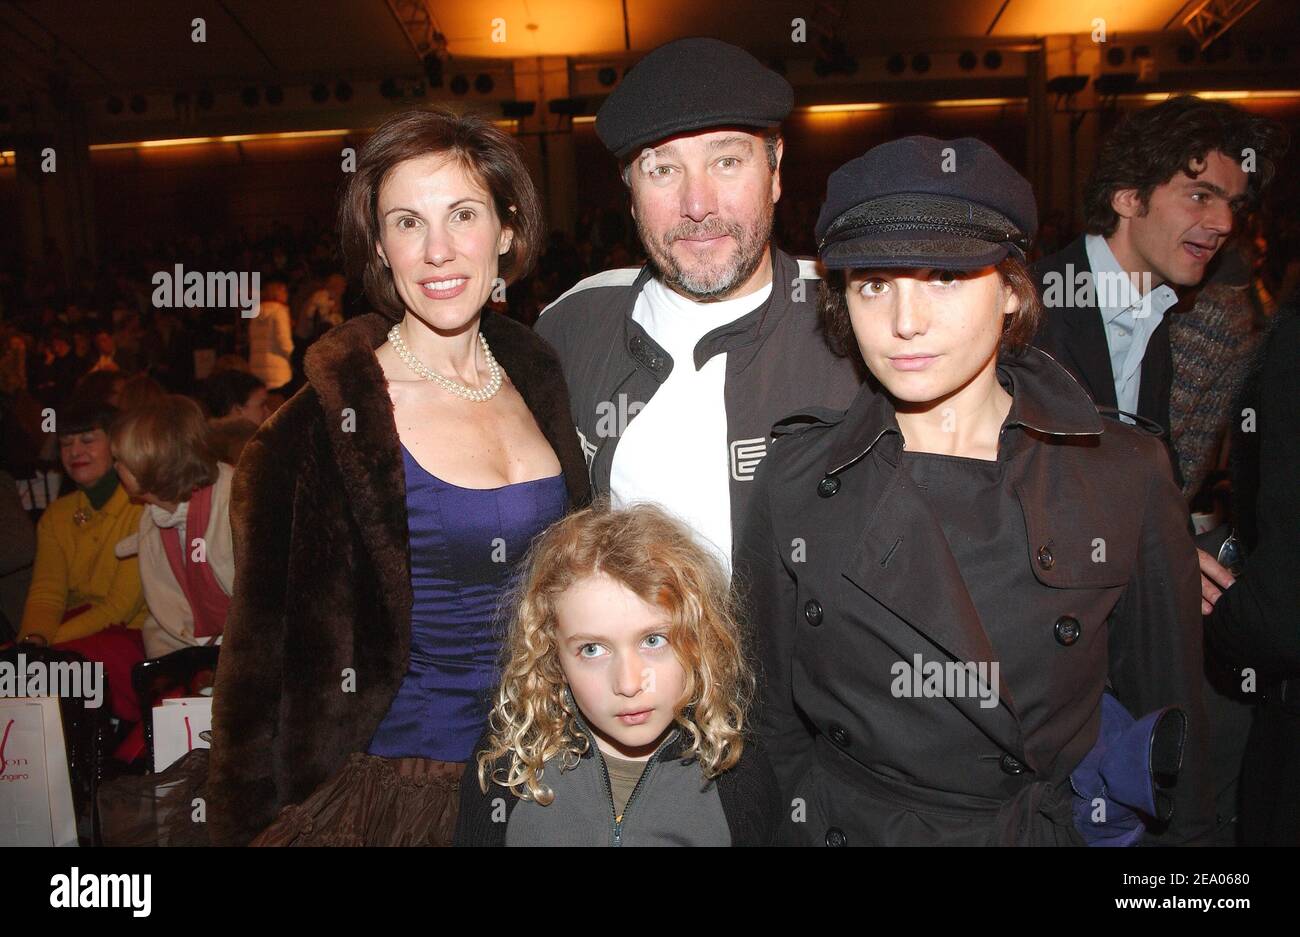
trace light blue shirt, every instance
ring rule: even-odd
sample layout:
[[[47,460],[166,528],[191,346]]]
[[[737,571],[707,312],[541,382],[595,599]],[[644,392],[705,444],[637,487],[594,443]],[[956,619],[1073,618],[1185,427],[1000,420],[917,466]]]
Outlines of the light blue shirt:
[[[1102,320],[1109,352],[1118,410],[1137,413],[1141,379],[1142,363],[1149,340],[1169,309],[1177,302],[1178,297],[1172,288],[1165,284],[1145,293],[1134,285],[1128,273],[1123,270],[1103,237],[1090,234],[1085,237],[1085,247],[1092,273],[1097,306]]]

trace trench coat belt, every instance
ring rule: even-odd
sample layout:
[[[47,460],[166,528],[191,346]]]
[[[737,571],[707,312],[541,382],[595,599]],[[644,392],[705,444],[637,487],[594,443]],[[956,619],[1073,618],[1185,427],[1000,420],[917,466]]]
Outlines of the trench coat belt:
[[[994,831],[989,845],[1032,845],[1060,839],[1077,840],[1073,817],[1073,797],[1068,776],[1058,781],[1028,780],[1008,799],[926,787],[914,782],[887,776],[854,759],[831,742],[825,735],[818,734],[814,746],[814,758],[827,772],[866,795],[917,813],[967,819],[985,817]],[[1041,829],[1044,822],[1060,828],[1054,832]]]

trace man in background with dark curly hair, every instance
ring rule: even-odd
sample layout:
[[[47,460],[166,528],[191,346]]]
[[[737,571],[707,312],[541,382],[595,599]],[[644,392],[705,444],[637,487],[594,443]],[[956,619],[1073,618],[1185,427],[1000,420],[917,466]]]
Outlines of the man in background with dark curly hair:
[[[1272,177],[1285,140],[1279,125],[1224,102],[1182,95],[1130,115],[1105,138],[1083,193],[1087,233],[1035,265],[1046,313],[1035,343],[1069,369],[1102,409],[1117,410],[1126,422],[1156,423],[1168,436],[1172,366],[1167,313],[1179,299],[1178,290],[1198,285],[1244,209],[1253,204]]]
[[[1287,141],[1281,126],[1226,103],[1182,95],[1130,115],[1106,137],[1084,190],[1087,233],[1034,266],[1044,301],[1044,319],[1034,343],[1066,366],[1089,392],[1100,409],[1163,432],[1175,481],[1184,483],[1179,456],[1172,443],[1171,402],[1174,373],[1170,320],[1175,303],[1206,278],[1207,266],[1270,181]],[[1250,717],[1250,708],[1217,677],[1207,679],[1204,693],[1210,725],[1217,827],[1213,843],[1230,846],[1236,838],[1239,776]],[[1202,578],[1202,612],[1207,614],[1233,577],[1213,557],[1198,549]]]

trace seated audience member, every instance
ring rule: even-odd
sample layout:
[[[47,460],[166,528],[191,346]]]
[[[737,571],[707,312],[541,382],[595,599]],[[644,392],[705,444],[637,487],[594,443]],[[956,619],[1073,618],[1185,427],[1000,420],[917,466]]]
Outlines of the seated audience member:
[[[6,472],[0,470],[0,529],[4,530],[4,535],[0,537],[0,642],[8,642],[13,640],[30,583],[36,544],[35,528],[23,506],[15,479]]]
[[[221,461],[237,465],[244,446],[269,415],[266,384],[249,372],[231,370],[215,373],[200,385],[197,397],[209,415],[209,443]]]
[[[251,440],[258,430],[258,425],[246,419],[233,418],[218,420],[210,420],[208,441],[211,449],[219,460],[232,466],[237,466],[247,443]]]
[[[309,344],[329,329],[343,323],[342,298],[347,286],[346,278],[340,273],[334,272],[326,278],[323,286],[312,294],[295,324],[294,333],[296,340],[305,345]]]
[[[96,331],[93,338],[95,359],[90,369],[91,372],[104,371],[111,371],[116,372],[121,370],[120,366],[116,359],[117,350],[115,341],[110,331],[106,328]]]
[[[50,332],[48,339],[42,342],[30,378],[31,392],[43,405],[56,408],[66,400],[82,373],[78,361],[72,353],[72,346],[67,329],[63,327],[55,327]]]
[[[69,649],[105,665],[113,715],[130,722],[139,720],[139,709],[130,679],[131,667],[144,657],[141,633],[145,612],[137,559],[116,556],[117,543],[137,533],[142,507],[132,504],[113,467],[107,431],[117,411],[107,405],[86,403],[58,413],[58,438],[62,464],[78,490],[54,500],[38,522],[36,559],[19,632],[19,641]]]
[[[113,358],[121,370],[132,374],[141,369],[141,347],[146,332],[138,313],[120,305],[114,308],[112,316],[115,327],[111,336],[115,347]]]
[[[250,373],[236,370],[227,370],[213,374],[198,387],[197,398],[206,409],[211,420],[240,419],[259,425],[265,420],[268,414],[266,409],[267,389],[264,382]]]
[[[91,371],[82,376],[73,387],[71,401],[77,402],[88,401],[119,408],[121,391],[127,379],[119,372],[108,370]]]
[[[139,374],[128,379],[124,382],[118,395],[118,406],[121,411],[127,412],[155,402],[166,396],[166,390],[157,381],[145,374]]]
[[[294,378],[285,390],[296,390],[303,376],[303,369],[307,348],[326,332],[344,321],[343,298],[347,288],[347,279],[342,273],[335,271],[325,277],[319,288],[312,290],[305,300],[294,305],[293,332],[295,345],[291,360]]]
[[[0,396],[8,397],[27,392],[29,388],[27,362],[28,356],[26,340],[22,334],[15,332],[8,332],[4,337],[3,352],[0,356]]]
[[[90,326],[84,323],[73,328],[73,350],[71,356],[75,363],[76,377],[80,377],[91,370],[97,358],[93,345],[93,333]]]
[[[119,476],[128,493],[146,505],[139,522],[139,569],[148,613],[142,629],[146,656],[158,657],[183,647],[213,643],[223,632],[233,581],[233,554],[229,513],[232,467],[218,460],[208,443],[208,427],[197,404],[182,396],[170,395],[122,415],[112,427],[111,446]]]

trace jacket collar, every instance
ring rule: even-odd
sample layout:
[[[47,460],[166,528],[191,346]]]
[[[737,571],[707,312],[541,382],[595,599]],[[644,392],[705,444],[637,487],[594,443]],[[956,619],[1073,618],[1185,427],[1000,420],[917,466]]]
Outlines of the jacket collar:
[[[1167,282],[1142,295],[1133,285],[1129,273],[1122,268],[1105,238],[1099,235],[1087,234],[1084,239],[1094,294],[1094,302],[1104,323],[1109,324],[1127,313],[1132,320],[1150,320],[1148,327],[1153,330],[1165,315],[1178,301],[1179,296]],[[1116,300],[1114,305],[1104,302],[1112,299]],[[1108,286],[1111,281],[1115,287]]]
[[[383,630],[397,628],[397,656],[405,668],[409,646],[409,632],[399,626],[408,621],[413,600],[409,569],[409,531],[406,504],[405,468],[386,379],[373,351],[385,341],[390,322],[375,312],[348,321],[328,331],[310,346],[304,360],[304,372],[322,410],[324,433],[338,471],[346,505],[357,523],[357,530],[380,580],[378,589],[387,615],[376,617],[376,623],[384,622]]]
[[[751,312],[731,322],[722,325],[702,337],[695,347],[694,365],[697,370],[717,354],[725,352],[736,359],[734,366],[738,371],[747,366],[780,322],[789,304],[806,306],[811,315],[815,298],[805,286],[798,298],[793,295],[799,275],[798,261],[773,246],[769,246],[772,272],[772,289],[767,299]],[[630,355],[662,382],[669,374],[673,365],[668,355],[632,318],[638,297],[647,282],[654,277],[655,269],[647,262],[634,282],[623,310],[625,347]]]
[[[893,471],[862,525],[857,546],[850,554],[841,574],[904,622],[903,628],[889,631],[885,638],[907,658],[915,651],[930,659],[933,644],[959,662],[992,662],[999,659],[966,586],[941,522],[905,471]],[[1058,438],[1100,434],[1103,423],[1090,399],[1067,372],[1045,353],[1031,348],[1019,356],[1002,356],[997,363],[998,380],[1012,393],[1012,406],[1003,425]],[[864,389],[846,414],[833,445],[826,475],[833,475],[859,460],[885,437],[897,453],[903,442],[889,396]],[[998,706],[985,709],[984,700],[970,694],[951,702],[1005,751],[1021,753],[1036,772],[1044,768],[1024,746],[1017,707],[1004,673],[998,673]],[[916,644],[913,633],[925,639]]]
[[[137,507],[132,501],[124,486],[118,482],[111,495],[98,509],[94,507],[84,489],[78,487],[74,493],[79,499],[79,503],[87,506],[91,511],[91,519],[108,518],[116,518],[125,512]]]
[[[996,368],[999,380],[1012,393],[1012,405],[1004,423],[1005,427],[1019,426],[1036,433],[1054,436],[1099,435],[1103,430],[1102,420],[1088,394],[1067,371],[1045,352],[1031,346],[1021,355],[1002,354]],[[880,392],[873,381],[862,388],[847,412],[827,464],[826,475],[834,475],[866,455],[887,432],[901,436],[894,406],[887,394]]]

